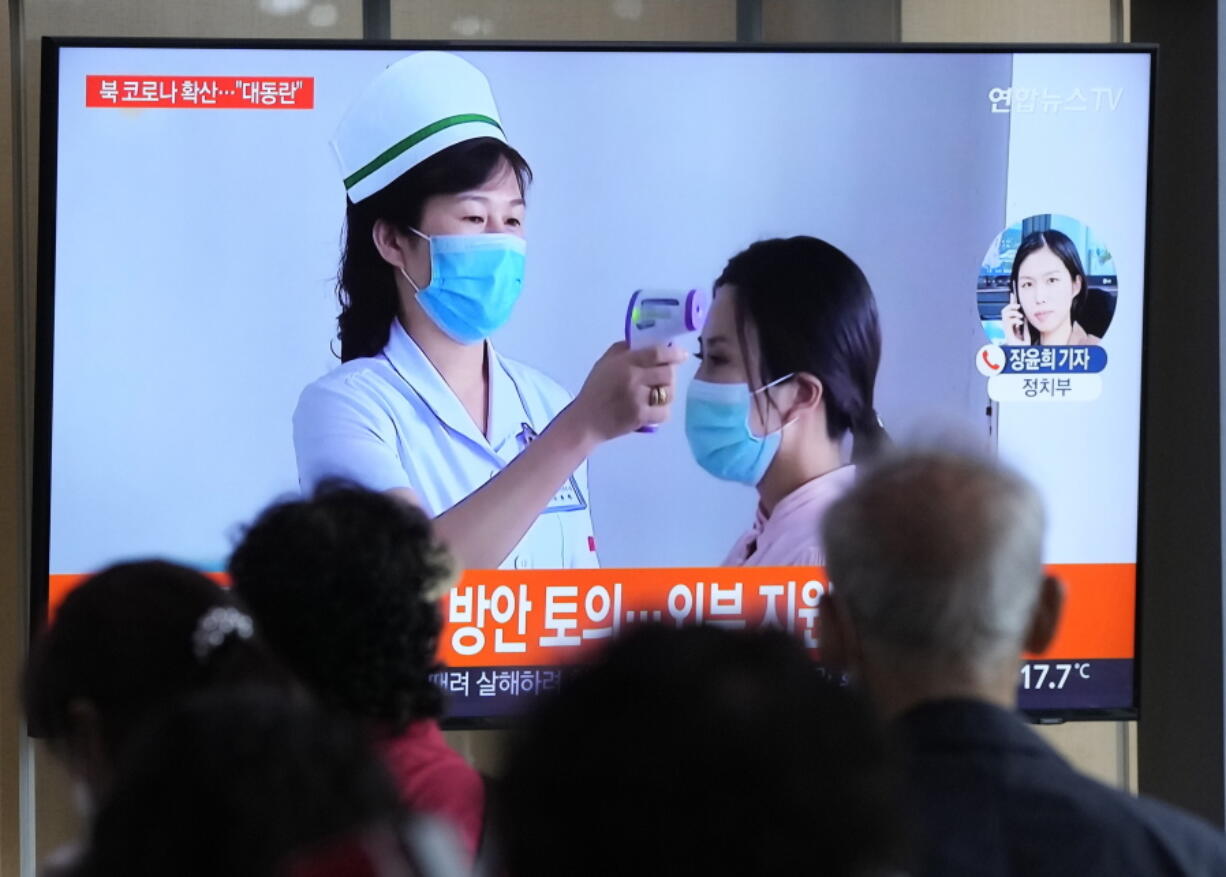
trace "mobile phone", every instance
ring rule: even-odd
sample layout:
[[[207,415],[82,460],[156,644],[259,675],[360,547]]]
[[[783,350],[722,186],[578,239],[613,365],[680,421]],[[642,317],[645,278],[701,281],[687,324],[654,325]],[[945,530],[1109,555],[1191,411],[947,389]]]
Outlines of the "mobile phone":
[[[1026,341],[1024,330],[1024,323],[1020,324],[1014,323],[1009,327],[1015,339],[1020,342]],[[1009,299],[1010,305],[1019,305],[1019,298],[1017,292],[1016,283],[1011,282],[1010,287],[1010,295]]]

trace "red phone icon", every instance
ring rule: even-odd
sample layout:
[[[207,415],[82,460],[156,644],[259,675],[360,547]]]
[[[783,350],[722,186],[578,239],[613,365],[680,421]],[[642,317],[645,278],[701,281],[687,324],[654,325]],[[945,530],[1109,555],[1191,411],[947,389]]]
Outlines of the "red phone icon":
[[[989,369],[996,371],[1000,369],[1002,365],[993,364],[990,360],[986,349],[981,352],[982,359]]]

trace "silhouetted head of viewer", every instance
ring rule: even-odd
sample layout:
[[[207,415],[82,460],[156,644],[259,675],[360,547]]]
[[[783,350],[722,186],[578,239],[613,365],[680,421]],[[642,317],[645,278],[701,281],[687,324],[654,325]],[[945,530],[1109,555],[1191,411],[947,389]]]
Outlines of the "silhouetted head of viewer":
[[[234,589],[250,608],[269,644],[327,705],[398,730],[415,720],[439,716],[443,709],[442,693],[428,678],[438,667],[436,655],[442,622],[438,599],[455,580],[457,565],[433,536],[429,519],[422,511],[394,498],[340,482],[325,482],[312,498],[275,504],[263,512],[243,535],[228,564]]]
[[[823,658],[845,669],[866,687],[885,715],[893,717],[922,702],[957,698],[987,701],[1012,710],[1016,703],[1018,661],[1023,651],[1043,652],[1054,638],[1063,602],[1062,584],[1045,574],[1041,558],[1046,516],[1036,490],[1021,477],[987,460],[932,452],[910,453],[883,462],[868,472],[828,511],[823,528],[832,593],[823,599]]]
[[[483,778],[447,744],[436,719],[444,711],[444,695],[429,677],[441,667],[436,658],[442,624],[440,599],[459,574],[455,561],[434,535],[429,517],[419,508],[386,494],[335,481],[322,484],[312,497],[276,504],[264,511],[244,534],[228,563],[234,589],[246,601],[270,646],[326,705],[359,721],[389,768],[407,806],[416,812],[429,814],[451,825],[469,856],[482,853],[485,822],[485,795]]]
[[[24,708],[31,734],[45,739],[53,752],[67,765],[76,787],[78,804],[86,816],[110,784],[116,763],[128,743],[133,728],[180,696],[208,688],[258,680],[290,687],[289,676],[276,665],[256,634],[250,617],[231,594],[198,572],[162,560],[117,564],[87,579],[66,597],[48,628],[35,640],[23,679]]]
[[[779,631],[731,632],[708,627],[681,629],[644,626],[613,643],[530,716],[511,745],[501,791],[501,842],[510,877],[646,875],[865,875],[887,873],[899,841],[892,770],[880,730],[869,708],[853,693],[824,680],[802,646]]]
[[[178,701],[168,712],[141,726],[120,764],[115,783],[94,820],[91,843],[74,877],[207,877],[413,877],[424,872],[413,865],[413,833],[402,811],[395,786],[356,726],[324,713],[304,698],[288,698],[273,688],[240,686],[201,693]]]

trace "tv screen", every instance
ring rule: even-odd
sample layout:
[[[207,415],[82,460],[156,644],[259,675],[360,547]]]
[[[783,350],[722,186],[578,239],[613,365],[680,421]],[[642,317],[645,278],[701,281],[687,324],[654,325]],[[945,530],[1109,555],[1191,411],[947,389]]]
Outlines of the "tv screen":
[[[158,555],[223,577],[236,537],[264,506],[334,475],[405,495],[438,517],[501,477],[583,386],[598,358],[628,335],[695,351],[703,318],[736,320],[712,293],[730,260],[757,242],[806,236],[796,246],[859,268],[878,317],[881,345],[877,375],[847,392],[872,406],[851,414],[833,466],[845,465],[877,420],[899,441],[953,423],[970,443],[1015,466],[1039,487],[1050,515],[1045,559],[1068,587],[1067,616],[1049,653],[1027,657],[1018,677],[1022,707],[1040,718],[1133,715],[1143,326],[1152,52],[1144,49],[897,48],[849,51],[800,47],[437,45],[49,40],[44,47],[37,470],[33,597],[37,624],[83,576],[121,559]],[[445,599],[440,675],[453,723],[498,721],[564,683],[573,657],[640,621],[784,627],[819,648],[818,600],[828,585],[819,549],[772,554],[757,543],[758,485],[788,427],[761,419],[702,436],[693,422],[750,402],[716,388],[714,343],[679,366],[669,422],[602,442],[531,496],[523,537],[464,575]],[[450,283],[398,281],[384,251],[381,276],[461,347],[489,336],[486,410],[447,382],[409,318],[386,317],[372,338],[338,338],[338,284],[348,201],[363,202],[429,156],[431,137],[505,139],[532,167],[524,205],[481,204],[457,218],[501,235],[484,249],[434,240],[429,272]],[[394,119],[379,109],[391,66],[422,51],[446,51],[431,104]],[[512,290],[498,308],[476,307],[465,269],[492,259]],[[818,317],[786,334],[811,353],[832,335]],[[446,66],[459,58],[485,76],[494,103],[481,110],[482,85]],[[855,479],[845,467],[825,476],[824,502]],[[407,247],[403,227],[383,244]]]

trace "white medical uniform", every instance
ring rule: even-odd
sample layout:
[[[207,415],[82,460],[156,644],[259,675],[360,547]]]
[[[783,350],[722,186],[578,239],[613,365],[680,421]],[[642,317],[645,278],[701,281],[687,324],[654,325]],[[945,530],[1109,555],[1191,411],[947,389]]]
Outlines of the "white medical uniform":
[[[378,356],[350,360],[308,386],[302,393],[292,423],[301,488],[310,493],[323,478],[340,477],[377,491],[410,487],[427,513],[437,517],[478,489],[511,461],[572,399],[561,386],[536,370],[504,358],[488,346],[489,378],[488,436],[482,435],[465,408],[418,346],[395,319],[386,346]],[[586,462],[558,492],[500,567],[505,568],[590,568],[598,566],[588,503]]]

